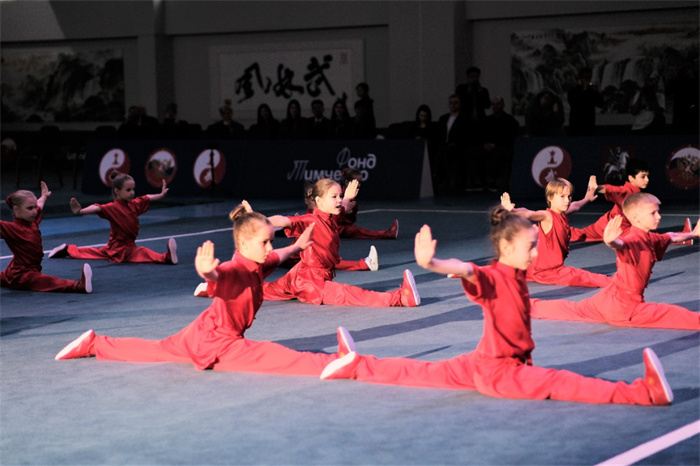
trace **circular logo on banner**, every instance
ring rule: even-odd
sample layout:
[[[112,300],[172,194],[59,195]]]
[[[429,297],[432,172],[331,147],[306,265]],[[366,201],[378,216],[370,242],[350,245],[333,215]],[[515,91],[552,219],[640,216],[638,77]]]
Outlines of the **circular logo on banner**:
[[[102,158],[99,165],[99,175],[101,180],[105,186],[110,187],[112,186],[112,181],[110,178],[110,174],[114,171],[118,171],[122,173],[128,174],[130,170],[130,160],[127,154],[122,149],[114,148],[105,153]]]
[[[558,146],[549,146],[540,150],[535,156],[532,163],[531,171],[533,179],[536,183],[542,187],[546,186],[548,182],[555,178],[568,178],[571,172],[572,164],[570,156],[564,149]]]
[[[224,177],[226,170],[226,160],[223,154],[217,149],[206,149],[199,154],[195,160],[193,170],[193,174],[195,181],[200,187],[205,188],[209,187],[212,182],[212,165],[213,167],[213,181],[218,185]]]
[[[666,164],[666,176],[670,183],[677,188],[686,190],[693,189],[697,189],[700,184],[699,174],[700,166],[700,151],[697,145],[687,145],[676,149],[670,155]]]
[[[148,182],[151,186],[159,188],[162,187],[162,180],[166,179],[166,183],[170,183],[174,177],[177,170],[177,161],[175,155],[170,151],[168,149],[162,148],[151,154],[147,160],[145,168],[145,175]]]

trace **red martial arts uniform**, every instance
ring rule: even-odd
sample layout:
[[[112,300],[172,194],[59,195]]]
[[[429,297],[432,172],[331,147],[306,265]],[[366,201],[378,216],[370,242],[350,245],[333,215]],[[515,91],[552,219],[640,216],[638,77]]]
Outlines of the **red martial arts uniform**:
[[[271,253],[264,264],[259,264],[244,257],[237,251],[231,260],[217,266],[218,280],[209,283],[209,290],[213,290],[214,299],[210,307],[200,314],[197,319],[178,333],[163,340],[147,340],[136,338],[113,338],[96,334],[94,342],[94,353],[98,359],[138,362],[182,362],[193,363],[198,370],[209,369],[236,372],[249,372],[319,376],[325,367],[337,358],[337,354],[298,352],[269,341],[256,342],[244,338],[244,333],[251,325],[263,301],[262,284],[265,277],[275,269],[280,260],[276,252]]]
[[[382,307],[401,306],[401,289],[388,292],[378,292],[366,290],[358,287],[334,282],[335,269],[340,260],[338,253],[340,242],[336,217],[316,209],[313,213],[299,216],[290,216],[291,226],[284,229],[287,236],[299,236],[310,224],[315,223],[311,239],[314,244],[301,252],[301,260],[283,277],[273,282],[265,282],[263,286],[264,300],[288,300],[296,298],[303,302],[318,304],[348,305]]]
[[[391,231],[391,229],[385,230],[372,230],[362,227],[356,226],[357,216],[359,208],[356,200],[355,199],[354,204],[350,210],[345,212],[342,216],[339,221],[340,230],[338,235],[342,238],[367,239],[396,239],[396,233]]]
[[[78,282],[47,275],[41,273],[42,268],[41,263],[44,255],[41,234],[38,226],[43,217],[43,210],[37,206],[37,216],[33,223],[16,218],[12,222],[0,221],[0,238],[4,239],[8,247],[14,256],[7,268],[0,275],[0,286],[20,290],[25,290],[49,292],[85,292],[84,286]]]
[[[616,216],[622,215],[623,219],[621,227],[624,233],[631,225],[622,212],[622,204],[627,197],[632,194],[641,192],[641,189],[627,182],[623,186],[605,185],[605,199],[615,203],[614,207],[608,212],[602,216],[594,223],[582,229],[575,228],[571,228],[571,237],[570,242],[587,241],[585,242],[599,241],[603,241],[603,236],[604,230],[610,220]]]
[[[542,301],[534,298],[533,303],[532,317],[542,319],[599,322],[606,322],[614,326],[700,330],[700,314],[676,305],[659,303],[648,303],[644,301],[643,294],[651,276],[654,263],[662,258],[671,241],[668,235],[644,231],[632,225],[621,237],[624,244],[622,249],[616,250],[617,260],[617,271],[612,280],[611,284],[595,295],[580,302],[574,302],[563,300],[554,300]]]
[[[489,266],[479,268],[473,264],[476,284],[463,279],[461,284],[470,300],[482,306],[484,317],[483,335],[475,351],[444,361],[430,362],[404,358],[387,358],[379,359],[373,356],[362,355],[350,378],[373,383],[449,389],[475,389],[488,396],[519,399],[552,399],[596,403],[652,404],[648,389],[641,378],[631,384],[607,381],[582,376],[569,371],[550,369],[532,366],[531,354],[535,346],[531,336],[529,295],[524,272],[495,261]]]
[[[557,213],[550,209],[546,209],[552,216],[552,226],[548,234],[543,231],[541,222],[538,226],[538,255],[527,270],[527,280],[543,284],[588,287],[605,287],[612,281],[611,277],[568,266],[564,266],[564,262],[569,253],[570,224],[566,213]]]
[[[67,255],[72,258],[91,259],[107,259],[113,262],[128,262],[171,263],[168,253],[158,253],[144,247],[137,247],[135,243],[140,227],[138,217],[149,209],[150,198],[142,195],[128,202],[117,198],[111,203],[99,205],[101,211],[96,215],[109,221],[111,229],[109,241],[106,245],[100,248],[88,247],[78,247],[74,245],[68,245],[66,251]]]

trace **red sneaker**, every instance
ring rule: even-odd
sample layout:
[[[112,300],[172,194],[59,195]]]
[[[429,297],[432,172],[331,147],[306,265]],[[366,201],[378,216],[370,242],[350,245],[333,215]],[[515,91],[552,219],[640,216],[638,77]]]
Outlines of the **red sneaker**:
[[[355,351],[355,344],[353,339],[348,330],[343,327],[338,327],[337,332],[338,350],[338,354],[340,358],[350,353]]]
[[[333,361],[325,367],[320,376],[320,380],[341,379],[346,379],[351,378],[353,371],[360,362],[360,356],[355,352],[350,352],[344,356]]]
[[[393,224],[392,225],[386,232],[388,238],[396,239],[398,237],[399,229],[399,223],[398,219],[395,219]]]
[[[55,360],[59,360],[89,357],[92,355],[92,349],[95,337],[95,334],[93,330],[88,330],[64,348],[55,356]]]
[[[653,404],[661,406],[671,404],[674,398],[672,390],[665,377],[663,367],[656,353],[650,348],[645,348],[643,352],[643,356],[645,368],[644,380],[649,390]]]
[[[406,269],[403,274],[403,282],[400,289],[401,291],[401,305],[405,307],[415,307],[420,305],[421,301],[419,294],[416,287],[415,281],[413,275],[410,270]]]
[[[687,218],[683,229],[680,233],[688,233],[692,231],[692,226],[689,218]],[[673,242],[672,244],[675,245],[693,245],[695,240],[691,239],[687,239],[689,240]]]

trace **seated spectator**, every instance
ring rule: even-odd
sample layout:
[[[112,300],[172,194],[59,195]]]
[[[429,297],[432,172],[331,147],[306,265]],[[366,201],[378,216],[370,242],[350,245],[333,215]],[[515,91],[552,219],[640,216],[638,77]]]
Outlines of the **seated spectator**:
[[[178,109],[177,104],[171,103],[166,106],[164,114],[164,118],[160,126],[158,133],[158,137],[164,139],[178,139],[187,138],[189,122],[178,119]]]
[[[248,136],[250,139],[265,140],[274,140],[279,138],[280,134],[280,122],[274,118],[271,110],[268,104],[263,103],[259,105],[257,115],[257,122],[250,127],[248,131]]]
[[[308,139],[309,133],[309,125],[307,120],[301,116],[301,108],[299,102],[295,99],[291,99],[288,104],[285,119],[281,121],[280,130],[280,139],[295,139],[297,140]]]
[[[362,103],[364,107],[365,114],[364,118],[370,123],[372,127],[376,128],[376,121],[374,112],[373,99],[370,98],[369,93],[369,87],[367,83],[362,82],[356,85],[356,94],[359,99],[356,103]]]
[[[129,107],[124,121],[119,127],[117,131],[118,137],[122,139],[149,139],[157,134],[159,123],[157,119],[148,115],[145,107],[141,105]]]
[[[352,139],[374,139],[377,135],[375,126],[373,120],[368,116],[366,104],[361,101],[356,101],[354,108],[355,114],[352,120]]]
[[[330,138],[335,139],[351,139],[353,134],[352,121],[346,106],[344,98],[338,98],[334,104],[332,114],[330,120]]]
[[[560,98],[554,94],[554,92],[548,89],[544,89],[531,100],[525,115],[525,122],[528,135],[534,137],[545,137],[558,136],[562,134],[562,127],[565,120],[563,106]]]
[[[245,137],[245,130],[243,125],[233,119],[233,111],[231,99],[227,99],[222,107],[218,108],[221,118],[222,119],[206,127],[205,137],[225,139],[241,139]]]
[[[471,169],[468,165],[466,156],[467,140],[467,134],[469,130],[468,120],[461,112],[461,104],[458,96],[454,93],[448,99],[449,112],[440,117],[436,129],[437,133],[435,157],[431,164],[431,170],[433,175],[436,194],[458,194],[466,188],[466,179]]]
[[[309,139],[325,139],[329,138],[331,126],[330,120],[324,116],[325,108],[323,101],[319,99],[312,100],[311,106],[313,117],[309,118]]]

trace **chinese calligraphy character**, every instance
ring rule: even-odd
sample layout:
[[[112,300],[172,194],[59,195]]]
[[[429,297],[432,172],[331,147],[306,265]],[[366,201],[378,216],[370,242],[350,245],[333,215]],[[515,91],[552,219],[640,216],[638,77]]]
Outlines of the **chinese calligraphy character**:
[[[330,68],[330,63],[333,58],[331,54],[323,56],[323,64],[321,65],[316,57],[311,57],[309,65],[308,64],[306,69],[310,71],[304,75],[304,79],[306,82],[306,88],[310,96],[317,97],[321,92],[319,86],[324,83],[331,95],[335,95],[335,93],[324,73],[324,70]]]
[[[243,92],[243,97],[237,102],[240,103],[253,97],[254,93],[252,79],[256,78],[258,85],[262,88],[264,93],[267,94],[270,88],[271,82],[270,78],[266,78],[264,85],[263,83],[263,79],[261,75],[259,64],[256,62],[246,68],[242,76],[236,81],[235,92],[237,95]]]
[[[282,96],[286,98],[292,97],[294,91],[303,94],[304,90],[303,86],[295,86],[293,83],[294,71],[286,67],[282,64],[279,64],[277,68],[277,78],[278,80],[273,87],[274,92],[277,97]]]

